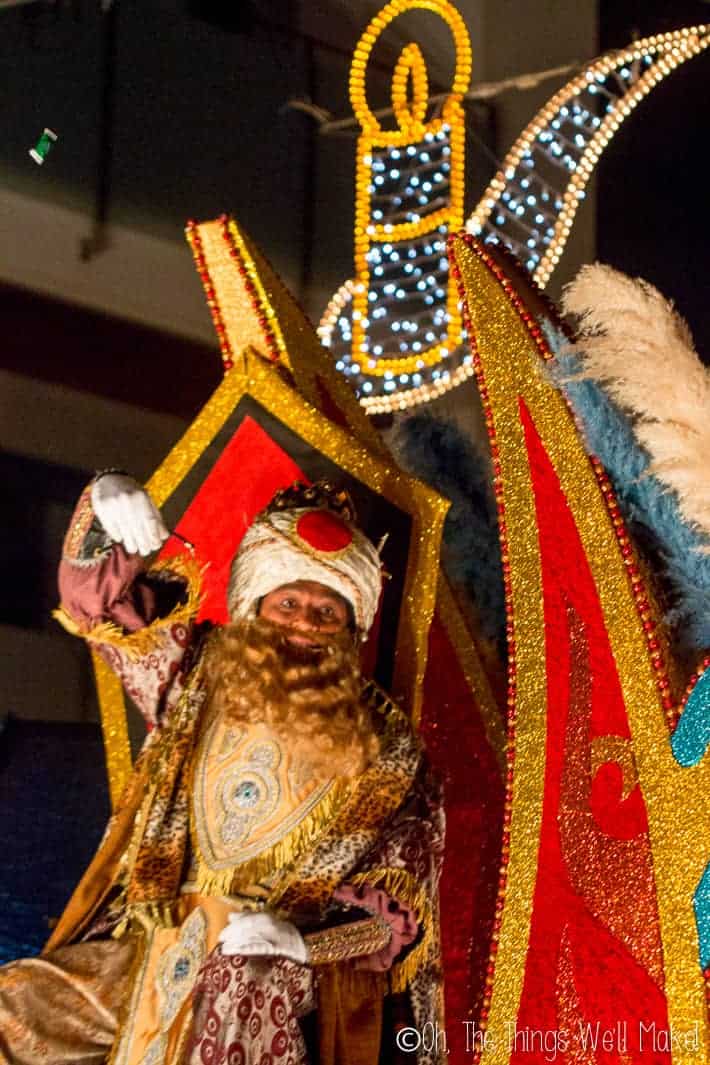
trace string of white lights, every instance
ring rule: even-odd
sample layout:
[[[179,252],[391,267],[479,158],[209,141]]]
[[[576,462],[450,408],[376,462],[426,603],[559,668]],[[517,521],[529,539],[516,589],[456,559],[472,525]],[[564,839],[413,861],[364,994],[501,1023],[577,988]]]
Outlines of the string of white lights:
[[[512,247],[541,286],[546,285],[563,252],[579,204],[585,197],[585,189],[601,154],[622,123],[648,93],[681,64],[703,51],[710,43],[709,26],[701,25],[641,40],[626,49],[599,58],[548,101],[517,140],[467,222],[467,230],[487,240],[493,239]],[[554,204],[554,219],[550,219],[550,203]]]

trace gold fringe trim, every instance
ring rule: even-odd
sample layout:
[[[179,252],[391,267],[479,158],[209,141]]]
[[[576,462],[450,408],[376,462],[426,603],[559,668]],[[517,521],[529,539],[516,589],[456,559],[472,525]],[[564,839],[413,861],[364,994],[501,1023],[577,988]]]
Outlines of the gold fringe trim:
[[[160,561],[148,571],[151,575],[164,572],[186,579],[188,593],[186,602],[177,606],[170,614],[156,619],[148,625],[132,633],[127,633],[113,622],[103,622],[86,631],[61,606],[51,614],[70,634],[83,637],[89,644],[116,646],[130,659],[136,660],[152,652],[159,642],[161,634],[167,626],[182,622],[188,624],[198,612],[202,601],[202,579],[206,566],[191,556],[175,556]]]
[[[247,861],[237,865],[233,864],[223,870],[212,869],[206,861],[199,845],[193,819],[191,832],[193,845],[198,862],[198,868],[194,880],[200,893],[211,895],[227,895],[253,884],[295,862],[314,845],[318,837],[328,829],[330,821],[336,816],[351,786],[346,779],[338,779],[324,796],[299,824],[269,848]]]
[[[405,870],[385,867],[364,872],[346,878],[347,883],[356,887],[362,885],[381,889],[398,902],[408,906],[414,911],[419,927],[423,932],[422,938],[401,962],[393,964],[390,976],[392,991],[397,993],[405,991],[423,963],[427,960],[433,945],[431,904],[426,888],[417,883],[410,873]]]
[[[176,927],[173,900],[164,902],[152,902],[132,903],[126,906],[120,922],[114,929],[111,938],[120,939],[129,929],[133,930],[139,927],[144,930],[150,928],[171,928]]]
[[[372,679],[367,679],[364,684],[360,696],[361,700],[367,704],[369,708],[381,714],[384,718],[388,717],[392,710],[403,713],[386,692]]]

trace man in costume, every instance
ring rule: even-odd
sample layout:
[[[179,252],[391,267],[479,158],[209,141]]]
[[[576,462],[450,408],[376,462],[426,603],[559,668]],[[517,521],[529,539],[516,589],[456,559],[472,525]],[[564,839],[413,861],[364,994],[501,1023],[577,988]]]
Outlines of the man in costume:
[[[228,593],[230,624],[214,630],[194,623],[199,601],[198,573],[189,559],[146,564],[169,535],[144,489],[121,473],[98,475],[80,499],[66,537],[60,570],[61,620],[109,661],[149,724],[150,733],[97,855],[80,883],[41,958],[21,960],[0,970],[0,1062],[138,1065],[218,1062],[367,1065],[398,1059],[391,1029],[397,1018],[421,1028],[434,1019],[438,979],[437,886],[444,831],[441,804],[406,718],[374,685],[361,679],[358,651],[375,617],[382,583],[379,553],[356,526],[350,498],[328,485],[298,486],[280,492],[247,531],[233,562]],[[438,1051],[420,1052],[419,1062],[437,1059]]]

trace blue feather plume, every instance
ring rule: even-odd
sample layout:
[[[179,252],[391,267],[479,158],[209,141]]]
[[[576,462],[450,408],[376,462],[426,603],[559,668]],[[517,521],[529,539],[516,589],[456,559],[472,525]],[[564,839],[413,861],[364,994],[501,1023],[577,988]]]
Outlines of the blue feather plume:
[[[549,366],[550,378],[564,392],[582,428],[587,450],[597,456],[606,468],[631,534],[655,567],[657,577],[669,604],[665,619],[670,630],[676,655],[687,664],[693,663],[710,645],[710,556],[701,550],[710,546],[708,537],[695,531],[682,517],[675,495],[647,471],[650,461],[648,454],[637,442],[631,422],[609,397],[597,382],[580,376],[582,368],[579,357],[572,353],[559,355]]]
[[[484,636],[496,642],[502,651],[504,645],[505,623],[504,594],[496,513],[492,490],[489,459],[455,424],[426,412],[413,414],[398,427],[397,451],[405,467],[452,502],[443,530],[444,549],[442,555],[447,574],[453,583],[462,587],[475,606]]]

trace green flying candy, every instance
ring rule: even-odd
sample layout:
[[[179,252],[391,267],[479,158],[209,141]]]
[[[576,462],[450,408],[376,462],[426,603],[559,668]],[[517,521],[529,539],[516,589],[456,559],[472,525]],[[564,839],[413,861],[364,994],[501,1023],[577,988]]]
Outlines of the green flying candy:
[[[42,165],[53,144],[58,139],[57,134],[48,128],[45,128],[35,147],[29,150],[29,154],[37,164]]]

